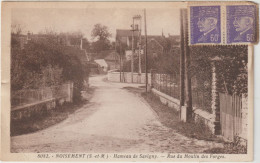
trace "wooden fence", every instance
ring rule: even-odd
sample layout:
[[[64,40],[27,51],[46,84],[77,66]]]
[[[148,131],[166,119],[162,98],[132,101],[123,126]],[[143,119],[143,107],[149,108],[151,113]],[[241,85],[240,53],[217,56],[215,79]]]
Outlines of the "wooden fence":
[[[54,98],[69,98],[71,90],[70,89],[70,83],[67,83],[59,86],[40,88],[42,89],[34,89],[20,90],[11,92],[11,105],[12,109],[17,107],[25,105],[39,102]]]
[[[221,131],[223,136],[227,139],[233,141],[235,136],[239,136],[242,132],[242,98],[236,95],[230,95],[222,93],[219,93],[220,101],[220,115]]]

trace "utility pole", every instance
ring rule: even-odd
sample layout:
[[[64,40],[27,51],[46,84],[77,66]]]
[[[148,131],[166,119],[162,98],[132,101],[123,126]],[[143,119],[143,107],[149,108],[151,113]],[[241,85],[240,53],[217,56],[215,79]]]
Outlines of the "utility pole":
[[[140,27],[139,32],[139,54],[138,52],[139,56],[139,72],[140,76],[142,72],[141,69],[141,32],[142,22],[141,24],[142,20],[140,15],[139,19],[140,17],[140,25],[139,29]]]
[[[186,112],[187,120],[188,122],[192,120],[192,98],[191,81],[189,69],[190,67],[190,51],[188,43],[188,30],[187,9],[184,9],[183,12],[183,16],[184,36],[184,40],[185,58],[185,70],[186,88],[186,99],[185,97],[187,111]]]
[[[147,51],[147,31],[146,16],[146,9],[144,9],[144,21],[145,25],[144,23],[145,27],[145,75],[146,81],[145,79],[146,85],[146,94],[148,90],[147,89],[148,83],[148,79],[147,66],[148,62]]]
[[[134,25],[134,17],[133,17],[132,32],[132,49],[131,64],[131,81],[133,84],[133,77],[134,63],[134,30],[135,32]]]
[[[180,111],[181,112],[182,112],[182,106],[184,106],[185,94],[185,72],[184,74],[185,70],[184,57],[184,34],[183,15],[184,9],[180,9],[180,21],[181,19],[180,26],[180,34],[181,38],[180,47]],[[181,113],[180,113],[180,117],[181,115]]]

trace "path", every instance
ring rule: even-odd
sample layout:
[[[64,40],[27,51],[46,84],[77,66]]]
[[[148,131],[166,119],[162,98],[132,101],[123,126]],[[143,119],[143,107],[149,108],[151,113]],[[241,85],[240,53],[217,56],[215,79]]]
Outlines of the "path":
[[[163,126],[159,121],[156,115],[142,98],[122,88],[124,87],[131,86],[137,87],[141,85],[134,84],[114,83],[104,81],[104,76],[90,77],[90,85],[96,87],[93,97],[89,103],[70,115],[68,119],[56,125],[41,131],[25,135],[17,136],[11,138],[11,151],[15,152],[91,152],[95,153],[102,152],[132,152],[136,153],[140,152],[177,153],[199,153],[211,147],[222,146],[219,144],[187,138]]]

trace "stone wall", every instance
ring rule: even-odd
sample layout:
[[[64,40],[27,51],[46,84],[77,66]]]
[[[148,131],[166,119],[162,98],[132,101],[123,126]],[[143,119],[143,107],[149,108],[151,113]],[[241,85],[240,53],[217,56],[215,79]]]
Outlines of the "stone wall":
[[[201,121],[210,129],[213,134],[215,134],[215,118],[214,114],[212,114],[208,112],[201,109],[193,108],[193,115],[195,122],[201,122]]]
[[[195,107],[193,107],[193,115],[195,122],[204,122],[205,126],[206,125],[213,133],[215,128],[214,121],[214,115],[207,112],[201,109],[199,109]],[[158,97],[159,97],[161,102],[169,107],[175,109],[173,110],[179,111],[180,109],[180,102],[179,100],[161,92],[153,88],[151,90],[154,95]],[[185,109],[185,106],[184,107]]]
[[[154,95],[158,97],[159,97],[160,101],[164,104],[171,108],[175,109],[177,111],[181,110],[180,109],[180,101],[177,99],[172,97],[157,90],[153,88],[151,90]]]

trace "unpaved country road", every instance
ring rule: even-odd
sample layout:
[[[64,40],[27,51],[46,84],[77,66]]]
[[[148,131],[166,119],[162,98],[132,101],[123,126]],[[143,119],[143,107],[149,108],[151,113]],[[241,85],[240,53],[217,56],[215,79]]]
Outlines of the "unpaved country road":
[[[41,131],[29,134],[19,136],[11,137],[11,152],[24,152],[28,153],[41,152],[84,152],[89,153],[108,152],[106,153],[114,152],[135,153],[142,152],[175,153],[200,153],[209,148],[214,147],[221,147],[223,144],[220,144],[187,138],[162,125],[155,114],[147,103],[140,97],[122,88],[131,86],[136,87],[141,86],[136,84],[113,83],[104,81],[105,76],[90,77],[90,85],[96,88],[93,96],[90,102],[72,114],[64,121],[51,127]]]

